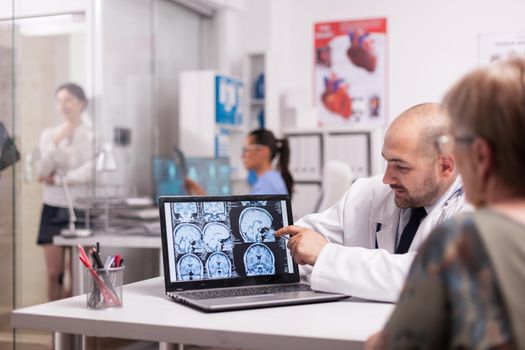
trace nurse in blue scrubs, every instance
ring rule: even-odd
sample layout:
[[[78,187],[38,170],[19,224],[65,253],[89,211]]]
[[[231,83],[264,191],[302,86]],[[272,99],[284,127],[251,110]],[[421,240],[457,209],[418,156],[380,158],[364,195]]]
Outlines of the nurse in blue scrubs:
[[[288,168],[290,157],[290,150],[288,141],[285,139],[277,139],[271,131],[264,129],[256,129],[246,137],[242,151],[242,157],[245,168],[256,173],[256,179],[249,194],[292,194],[293,190],[294,181]],[[201,186],[187,177],[185,183],[188,193],[198,195],[202,195],[206,193]],[[276,168],[273,168],[274,160]]]
[[[258,129],[253,131],[246,137],[242,152],[242,157],[244,165],[247,169],[255,172],[257,178],[251,190],[250,194],[292,194],[294,181],[289,171],[288,167],[290,156],[290,149],[287,139],[276,139],[271,131],[264,129]],[[275,170],[272,165],[275,159],[277,161]]]

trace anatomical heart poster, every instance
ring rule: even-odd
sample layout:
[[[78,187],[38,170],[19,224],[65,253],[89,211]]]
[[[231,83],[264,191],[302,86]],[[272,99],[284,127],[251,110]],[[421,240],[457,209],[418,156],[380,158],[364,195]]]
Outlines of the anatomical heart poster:
[[[319,125],[324,126],[338,126],[349,125],[364,127],[380,127],[385,125],[387,120],[386,111],[386,50],[387,46],[386,33],[387,24],[385,17],[376,19],[356,20],[333,22],[315,23],[315,52],[314,85],[315,102],[319,117]]]

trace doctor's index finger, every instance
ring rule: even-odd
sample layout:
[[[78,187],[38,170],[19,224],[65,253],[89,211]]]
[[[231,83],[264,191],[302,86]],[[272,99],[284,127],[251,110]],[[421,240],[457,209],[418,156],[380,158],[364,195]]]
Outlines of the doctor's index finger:
[[[280,237],[284,235],[288,235],[292,236],[297,234],[301,232],[304,228],[297,226],[293,225],[289,225],[289,226],[284,227],[276,231],[275,234],[276,237]]]

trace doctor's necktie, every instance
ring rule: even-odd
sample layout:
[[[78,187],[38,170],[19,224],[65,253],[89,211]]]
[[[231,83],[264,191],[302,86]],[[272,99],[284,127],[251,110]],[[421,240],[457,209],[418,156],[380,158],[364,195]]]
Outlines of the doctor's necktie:
[[[399,243],[395,251],[396,254],[403,254],[407,252],[409,248],[418,229],[419,225],[421,221],[427,214],[424,207],[418,207],[413,209],[412,207],[409,221],[403,230]]]

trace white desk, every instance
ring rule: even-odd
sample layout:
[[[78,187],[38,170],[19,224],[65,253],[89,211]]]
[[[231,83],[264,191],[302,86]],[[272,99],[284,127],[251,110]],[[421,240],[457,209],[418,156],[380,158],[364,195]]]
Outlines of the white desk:
[[[394,304],[358,302],[349,300],[337,302],[206,314],[176,303],[166,298],[164,294],[163,278],[155,278],[124,286],[124,306],[120,309],[99,311],[87,309],[84,295],[12,311],[12,326],[16,328],[78,334],[100,337],[111,337],[172,343],[177,343],[250,349],[361,349],[368,336],[381,329],[393,309]]]
[[[123,248],[154,248],[159,249],[159,265],[162,275],[162,262],[161,239],[160,235],[131,235],[109,234],[101,234],[97,233],[89,237],[81,238],[65,238],[61,236],[55,236],[53,239],[53,245],[60,246],[71,247],[72,251],[72,295],[78,295],[84,292],[84,288],[83,273],[84,267],[79,260],[79,253],[77,247],[78,243],[84,246],[94,246],[98,241],[103,249],[104,247]]]

